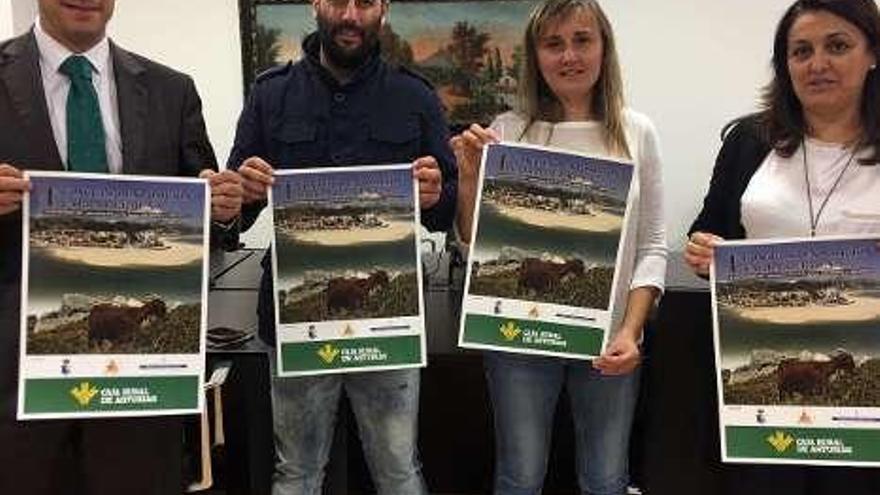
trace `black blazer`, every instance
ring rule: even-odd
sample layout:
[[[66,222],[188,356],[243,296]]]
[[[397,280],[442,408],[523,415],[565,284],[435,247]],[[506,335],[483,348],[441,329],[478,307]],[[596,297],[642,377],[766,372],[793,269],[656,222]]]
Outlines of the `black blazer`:
[[[688,235],[696,231],[709,232],[727,239],[745,239],[745,230],[741,222],[741,197],[755,172],[770,152],[772,148],[761,135],[755,114],[734,122],[724,137],[723,145],[717,157],[709,189],[703,203],[703,208],[689,229]]]
[[[180,176],[196,176],[202,168],[217,168],[215,155],[208,139],[201,111],[201,102],[191,77],[122,49],[111,43],[110,52],[115,74],[123,160],[123,172],[129,174]],[[0,43],[0,163],[8,163],[20,169],[45,170],[64,170],[53,135],[39,67],[39,54],[34,34],[30,33]],[[0,420],[14,410],[18,354],[18,313],[21,264],[21,214],[0,215],[0,341]]]

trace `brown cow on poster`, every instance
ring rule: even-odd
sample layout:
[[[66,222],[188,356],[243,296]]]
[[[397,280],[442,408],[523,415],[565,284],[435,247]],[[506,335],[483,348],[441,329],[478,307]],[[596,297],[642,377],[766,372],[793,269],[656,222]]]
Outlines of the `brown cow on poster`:
[[[796,393],[802,396],[818,396],[828,391],[832,375],[838,372],[852,374],[855,369],[855,363],[852,355],[846,352],[836,352],[829,361],[803,361],[796,359],[786,359],[779,364],[777,371],[777,383],[780,400],[791,397]]]
[[[88,337],[90,342],[98,342],[105,340],[112,342],[117,342],[130,339],[135,333],[137,329],[165,316],[167,311],[165,303],[160,299],[151,299],[139,307],[122,306],[105,303],[92,306],[88,319]]]
[[[518,288],[522,291],[526,291],[533,290],[537,292],[545,292],[557,286],[565,277],[584,275],[584,264],[582,260],[578,259],[571,259],[561,263],[543,260],[535,258],[525,258],[519,268]]]
[[[362,308],[372,294],[379,289],[389,286],[389,276],[384,270],[380,270],[365,278],[352,278],[340,277],[329,280],[326,291],[327,311],[353,310]]]

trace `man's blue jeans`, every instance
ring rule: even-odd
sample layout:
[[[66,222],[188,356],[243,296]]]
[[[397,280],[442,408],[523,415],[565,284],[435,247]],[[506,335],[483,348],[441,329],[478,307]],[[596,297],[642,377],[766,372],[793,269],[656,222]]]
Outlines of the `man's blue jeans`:
[[[328,461],[341,393],[344,389],[350,401],[358,426],[360,438],[375,486],[379,495],[424,495],[426,490],[417,453],[417,420],[419,397],[419,369],[400,370],[291,378],[273,377],[272,385],[274,426],[277,462],[272,495],[320,495],[326,465]]]
[[[484,357],[488,383],[494,411],[496,443],[495,495],[539,495],[541,491],[548,461],[554,414],[563,385],[569,394],[574,422],[578,484],[583,495],[624,495],[627,489],[629,437],[638,388],[638,371],[623,376],[606,376],[593,369],[589,362],[488,352]]]

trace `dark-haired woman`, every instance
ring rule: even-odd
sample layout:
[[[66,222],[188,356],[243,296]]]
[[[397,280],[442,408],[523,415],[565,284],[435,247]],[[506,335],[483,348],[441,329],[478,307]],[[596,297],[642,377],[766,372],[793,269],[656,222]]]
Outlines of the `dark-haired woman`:
[[[880,76],[876,67],[880,53],[880,15],[874,0],[799,0],[790,6],[777,26],[773,52],[773,79],[764,92],[761,112],[735,121],[728,127],[702,211],[692,225],[684,259],[697,274],[707,276],[716,243],[722,239],[792,237],[863,234],[880,234],[880,105]],[[836,468],[806,468],[773,466],[728,467],[727,493],[760,494],[880,494],[880,479],[873,471]]]

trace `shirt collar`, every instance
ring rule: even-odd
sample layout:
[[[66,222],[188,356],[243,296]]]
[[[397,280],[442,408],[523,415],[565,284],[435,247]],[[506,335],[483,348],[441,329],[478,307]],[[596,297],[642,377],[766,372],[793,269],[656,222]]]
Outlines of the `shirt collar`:
[[[58,73],[61,65],[67,58],[75,53],[50,36],[42,27],[42,21],[38,18],[34,27],[34,33],[40,55],[41,63],[52,73]],[[100,75],[105,75],[110,62],[109,38],[105,35],[98,43],[85,52],[75,54],[85,56],[92,65],[94,71]]]

